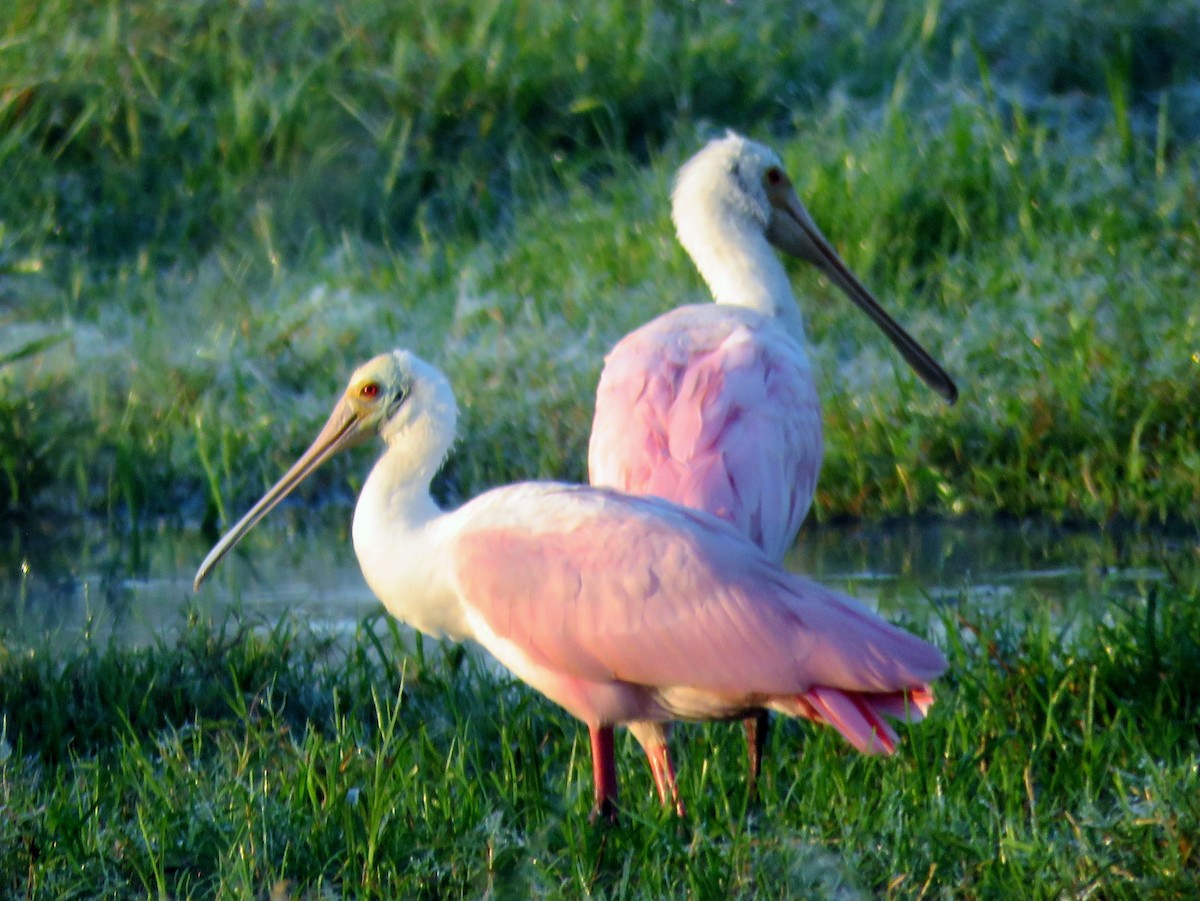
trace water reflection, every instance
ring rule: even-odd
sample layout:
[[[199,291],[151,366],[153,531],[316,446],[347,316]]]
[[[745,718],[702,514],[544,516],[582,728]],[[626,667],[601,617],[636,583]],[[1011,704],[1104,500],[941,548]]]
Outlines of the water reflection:
[[[210,536],[165,526],[117,535],[96,523],[81,523],[66,531],[53,522],[8,523],[0,533],[0,635],[18,643],[43,639],[70,642],[85,632],[137,645],[179,628],[189,604],[217,618],[234,605],[267,624],[288,612],[303,617],[319,630],[351,630],[363,615],[379,608],[357,569],[348,535],[350,512],[341,508],[317,511],[294,508],[277,511],[222,564],[197,596],[190,587],[196,567],[210,546]],[[969,603],[986,606],[1037,603],[1060,615],[1072,615],[1126,596],[1140,596],[1155,582],[1166,578],[1171,559],[1195,556],[1197,533],[1138,530],[1069,529],[1045,523],[1010,523],[968,520],[906,520],[888,523],[808,526],[788,566],[863,598],[885,610],[929,608],[931,603]]]
[[[213,540],[194,529],[183,530],[165,525],[133,534],[116,534],[95,523],[77,524],[73,529],[55,532],[49,526],[34,523],[0,533],[0,634],[19,642],[41,639],[70,640],[86,633],[138,646],[182,627],[187,609],[218,618],[235,605],[259,622],[272,622],[289,613],[301,616],[319,630],[352,630],[359,619],[379,606],[360,576],[350,542],[347,511],[278,510],[273,522],[255,530],[206,582],[204,590],[193,594],[192,577]]]
[[[1043,521],[916,520],[807,528],[787,565],[829,584],[842,585],[863,598],[874,598],[884,607],[903,606],[905,599],[921,595],[939,602],[969,600],[980,606],[1004,603],[1017,596],[1047,604],[1055,613],[1068,614],[1121,597],[1144,594],[1150,585],[1167,577],[1171,560],[1193,555],[1198,542],[1195,530],[1070,528]]]

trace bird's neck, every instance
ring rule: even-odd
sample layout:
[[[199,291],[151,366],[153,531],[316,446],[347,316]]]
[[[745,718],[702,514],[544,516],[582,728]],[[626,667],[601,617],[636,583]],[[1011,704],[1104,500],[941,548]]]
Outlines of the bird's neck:
[[[441,510],[433,500],[428,487],[433,473],[413,479],[405,478],[397,468],[383,465],[388,462],[385,454],[372,470],[362,490],[355,512],[356,529],[360,520],[380,524],[386,523],[391,533],[416,531],[441,514]]]
[[[436,637],[449,636],[458,641],[472,636],[448,582],[449,567],[445,559],[446,547],[438,536],[449,519],[430,496],[429,485],[437,464],[414,465],[403,446],[392,446],[375,465],[360,494],[353,521],[353,543],[364,579],[389,612],[407,625]]]
[[[430,485],[446,454],[450,442],[435,434],[415,435],[409,434],[403,443],[390,444],[372,469],[361,492],[355,515],[356,528],[360,519],[386,526],[391,531],[413,531],[421,528],[442,513],[430,495]]]
[[[803,342],[805,337],[802,317],[786,271],[780,259],[759,229],[731,224],[725,224],[714,230],[680,231],[680,238],[696,265],[717,303],[745,307],[777,319],[796,340]]]
[[[407,398],[399,404],[379,432],[387,447],[367,478],[356,506],[353,524],[353,545],[365,580],[392,615],[424,633],[461,639],[471,637],[470,626],[453,588],[453,545],[445,539],[446,526],[453,527],[453,519],[439,508],[430,495],[430,484],[454,441],[457,418],[456,402],[448,381],[436,370],[413,357],[410,361],[415,375]]]
[[[420,528],[441,513],[429,494],[430,485],[454,441],[457,421],[457,406],[450,385],[443,376],[430,368],[425,381],[418,384],[406,407],[385,424],[380,433],[387,447],[372,469],[361,493],[355,516],[357,530],[360,517],[390,531],[409,531]]]

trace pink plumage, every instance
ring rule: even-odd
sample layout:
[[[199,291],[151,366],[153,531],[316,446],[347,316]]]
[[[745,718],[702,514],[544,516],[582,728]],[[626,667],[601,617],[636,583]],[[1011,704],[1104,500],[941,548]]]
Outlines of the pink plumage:
[[[654,500],[551,484],[533,484],[489,492],[467,505],[472,510],[449,550],[456,594],[469,609],[486,644],[508,668],[591,726],[647,721],[730,718],[766,706],[830,723],[859,749],[892,752],[896,735],[882,725],[882,715],[917,720],[930,699],[928,683],[944,670],[945,660],[934,646],[891,625],[849,597],[778,569],[765,555],[713,518]]]
[[[394,351],[360,366],[312,446],[213,548],[196,574],[196,587],[247,531],[326,459],[376,433],[387,443],[361,491],[353,521],[354,548],[366,581],[394,617],[432,636],[477,641],[512,672],[586,722],[591,736],[597,810],[613,816],[617,794],[612,727],[626,723],[647,751],[657,790],[681,810],[663,725],[675,719],[725,719],[764,708],[829,722],[861,751],[891,753],[897,737],[883,717],[918,720],[931,700],[928,683],[944,669],[945,661],[935,647],[890,625],[848,597],[784,571],[722,519],[654,498],[641,498],[590,487],[533,482],[494,489],[447,513],[430,497],[429,484],[454,439],[458,411],[448,382],[438,370],[407,352]]]
[[[811,262],[879,325],[922,378],[953,402],[957,389],[938,364],[883,309],[840,260],[797,197],[776,155],[767,148],[732,133],[709,143],[680,169],[672,197],[672,214],[678,237],[711,289],[716,304],[682,307],[664,314],[623,338],[609,354],[599,381],[589,452],[590,483],[661,498],[721,517],[778,563],[792,546],[813,499],[823,452],[820,406],[806,350],[802,317],[775,248]],[[896,737],[876,713],[896,709],[844,697],[829,689],[796,701],[788,711],[832,723],[861,749],[891,751]],[[678,804],[664,726],[634,723],[633,732],[645,748],[661,796]],[[750,751],[750,790],[758,774],[767,727],[766,712],[747,708],[746,728]],[[865,740],[870,729],[878,731],[879,743]],[[783,709],[778,701],[761,705]]]
[[[712,513],[730,522],[776,560],[782,560],[810,507],[820,466],[823,446],[819,402],[802,348],[769,318],[744,308],[698,305],[675,309],[621,340],[608,356],[598,389],[589,453],[590,482],[630,493],[656,496]]]

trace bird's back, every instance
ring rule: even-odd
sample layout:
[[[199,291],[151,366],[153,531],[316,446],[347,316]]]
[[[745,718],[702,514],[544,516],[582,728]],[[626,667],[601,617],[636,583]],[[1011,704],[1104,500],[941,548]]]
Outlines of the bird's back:
[[[609,353],[599,384],[589,452],[590,482],[630,493],[656,496],[725,518],[778,562],[791,546],[810,505],[820,467],[823,446],[819,402],[805,350],[774,319],[741,307],[708,304],[676,308],[628,335]]]
[[[851,598],[779,569],[722,523],[706,515],[661,502],[582,487],[540,483],[494,489],[464,507],[448,551],[456,593],[479,626],[475,636],[524,679],[529,665],[595,685],[614,681],[656,690],[687,687],[729,698],[788,696],[817,685],[841,692],[870,693],[922,690],[946,665],[936,647],[893,626]],[[589,721],[588,710],[572,710]]]

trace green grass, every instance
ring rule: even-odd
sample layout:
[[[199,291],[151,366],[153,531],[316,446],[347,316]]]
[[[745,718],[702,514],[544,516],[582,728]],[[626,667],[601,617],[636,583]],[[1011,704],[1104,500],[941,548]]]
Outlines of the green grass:
[[[949,410],[905,372],[877,334],[810,272],[794,271],[821,375],[828,443],[816,518],[939,513],[1105,521],[1200,521],[1200,324],[1193,295],[1200,243],[1200,14],[1193,2],[1050,0],[730,4],[715,0],[569,4],[459,0],[449,3],[72,3],[17,0],[0,26],[0,497],[6,522],[88,516],[131,534],[151,518],[216,530],[270,483],[308,442],[354,364],[395,344],[410,346],[448,370],[463,407],[463,436],[437,487],[450,500],[521,477],[581,479],[593,391],[604,351],[624,332],[704,289],[671,234],[667,201],[672,171],[719,128],[738,127],[778,148],[816,219],[862,278],[959,379],[963,398]],[[335,646],[297,624],[191,623],[180,638],[135,651],[92,643],[68,650],[0,645],[0,893],[48,897],[123,895],[631,896],[1186,897],[1197,893],[1197,576],[1183,559],[1180,578],[1103,619],[1070,626],[1047,615],[943,610],[951,667],[934,713],[891,762],[857,758],[831,735],[788,724],[775,731],[761,807],[746,811],[735,728],[681,729],[685,825],[659,814],[632,744],[622,744],[626,816],[618,830],[589,828],[587,742],[568,717],[453,650],[413,655],[382,620]],[[364,469],[352,458],[317,474],[307,498],[347,505]]]
[[[868,283],[960,379],[964,399],[949,411],[904,372],[879,336],[811,273],[795,272],[822,376],[829,446],[817,517],[937,512],[1193,521],[1200,515],[1195,407],[1200,338],[1190,293],[1197,262],[1200,24],[1193,4],[1127,3],[1103,12],[1070,0],[1013,3],[813,4],[787,9],[717,3],[599,3],[579,22],[568,5],[470,0],[448,4],[177,4],[144,0],[127,5],[18,4],[0,40],[0,484],[6,509],[102,513],[120,521],[167,513],[215,524],[258,493],[302,446],[353,364],[394,344],[409,344],[449,369],[466,410],[463,441],[443,483],[449,497],[532,475],[581,479],[592,394],[603,353],[621,333],[704,289],[671,236],[667,207],[671,173],[716,127],[739,126],[779,147],[817,219]],[[316,495],[339,491],[355,464],[325,473]]]
[[[932,616],[952,663],[929,720],[906,731],[900,755],[887,761],[856,756],[831,730],[777,720],[758,805],[746,806],[740,728],[719,725],[681,728],[676,739],[688,816],[682,823],[659,811],[641,755],[628,737],[618,741],[624,812],[617,828],[589,826],[590,766],[583,727],[531,691],[499,677],[458,648],[412,645],[385,618],[366,622],[353,637],[325,638],[292,621],[252,629],[242,617],[215,623],[193,616],[178,637],[137,651],[96,641],[65,650],[9,650],[0,659],[0,709],[6,711],[0,769],[0,893],[32,897],[263,895],[273,886],[290,897],[780,897],[1188,897],[1200,887],[1200,782],[1196,767],[1200,702],[1200,577],[1194,561],[1176,554],[1173,577],[1134,599],[1091,598],[1095,612],[1065,625],[1028,591],[1004,611],[987,613],[958,603]]]

